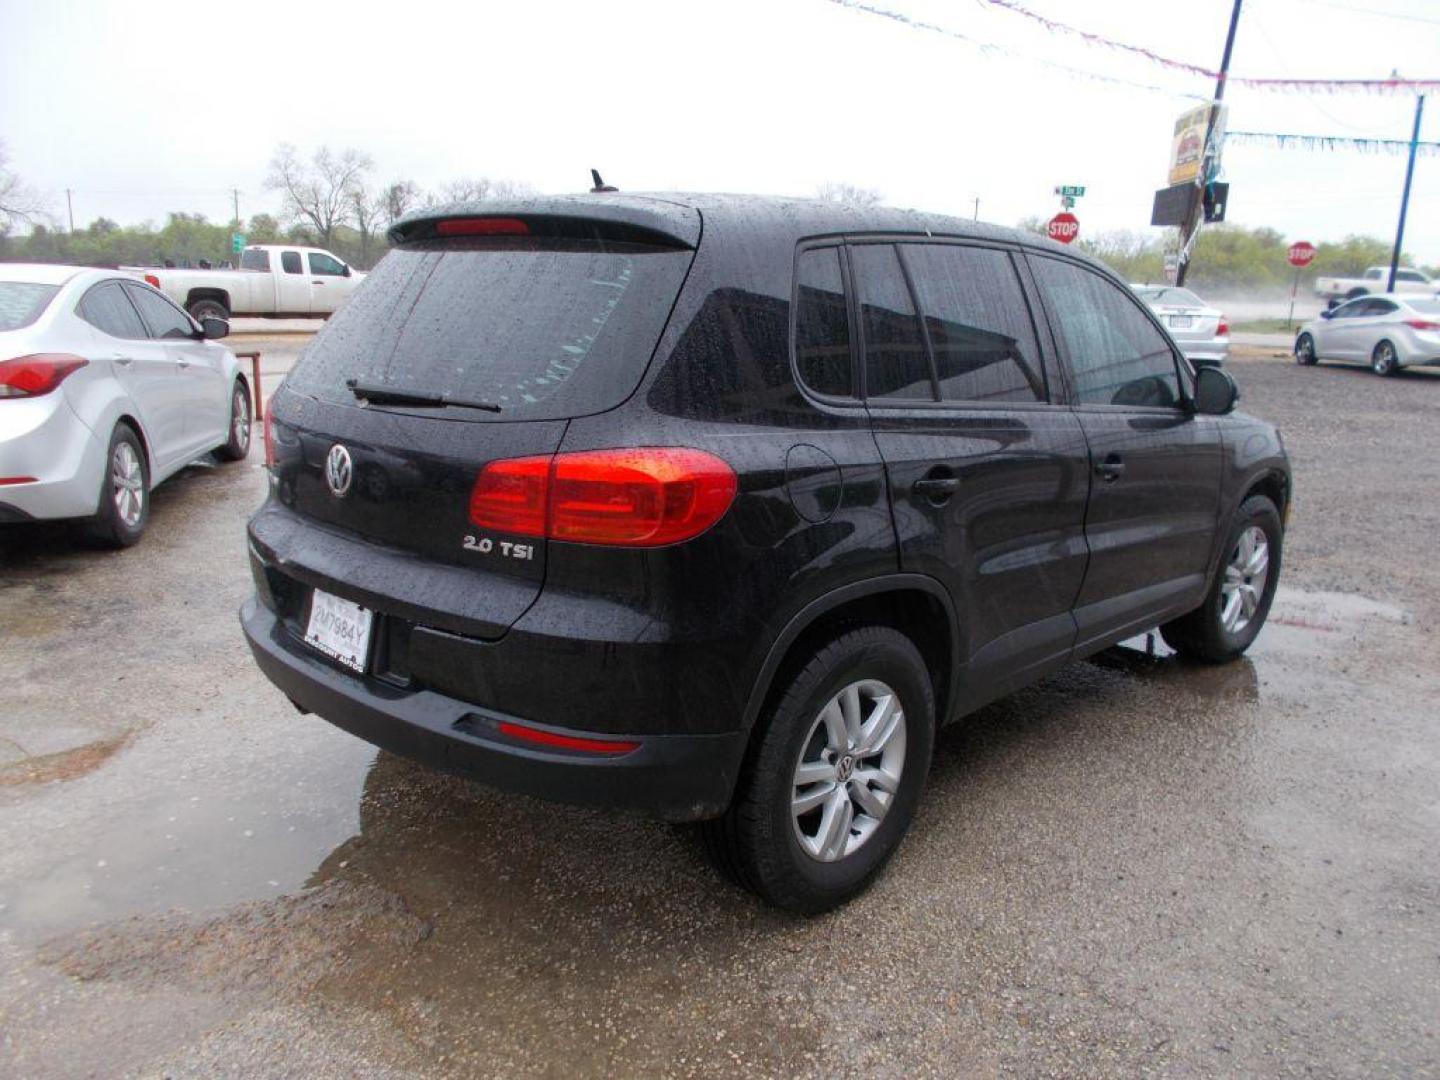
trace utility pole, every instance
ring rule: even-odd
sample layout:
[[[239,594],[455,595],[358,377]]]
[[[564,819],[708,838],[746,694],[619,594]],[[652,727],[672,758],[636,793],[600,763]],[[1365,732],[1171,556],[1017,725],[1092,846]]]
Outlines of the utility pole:
[[[234,220],[236,223],[236,229],[238,232],[241,221],[239,209],[239,193],[238,188],[232,188],[232,193],[234,200]]]
[[[73,210],[72,189],[66,188],[67,207],[69,224],[69,233],[74,234],[74,219]]]
[[[1230,62],[1243,0],[1234,1],[1220,68],[1208,120],[1200,176],[1194,189],[1181,231],[1181,243],[1179,264],[1177,270],[1176,286],[1184,286],[1189,260],[1188,249],[1190,237],[1199,230],[1205,185],[1209,178],[1206,174],[1209,153],[1212,149],[1212,142],[1224,95]]]
[[[974,220],[978,221],[980,199],[978,195],[974,199]]]
[[[1390,265],[1387,292],[1394,292],[1398,265],[1400,259],[1419,137],[1425,95],[1418,95],[1410,145],[1397,232]]]

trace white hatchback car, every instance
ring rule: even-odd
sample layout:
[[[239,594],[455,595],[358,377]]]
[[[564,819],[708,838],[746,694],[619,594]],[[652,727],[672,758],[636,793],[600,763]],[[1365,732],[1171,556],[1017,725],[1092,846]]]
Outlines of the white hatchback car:
[[[202,454],[214,450],[224,459],[239,460],[247,455],[251,438],[249,388],[230,349],[212,340],[229,332],[225,320],[207,319],[203,328],[162,294],[136,278],[113,271],[49,265],[0,264],[0,524],[45,519],[86,519],[94,535],[109,545],[125,547],[138,541],[148,518],[150,489]]]
[[[1388,294],[1381,296],[1363,296],[1321,313],[1319,318],[1304,325],[1296,339],[1294,353],[1297,363],[1307,366],[1322,360],[1346,360],[1367,363],[1375,373],[1385,376],[1393,375],[1402,368],[1416,366],[1440,366],[1440,299],[1409,295]]]

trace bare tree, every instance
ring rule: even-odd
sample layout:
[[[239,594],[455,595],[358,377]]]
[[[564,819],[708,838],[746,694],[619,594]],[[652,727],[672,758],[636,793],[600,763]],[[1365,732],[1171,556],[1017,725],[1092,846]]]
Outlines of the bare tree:
[[[19,176],[8,168],[8,154],[4,145],[0,141],[0,230],[7,230],[18,223],[30,223],[45,212],[45,199],[24,183]]]
[[[823,200],[861,207],[870,207],[878,205],[883,201],[883,194],[878,190],[841,182],[827,181],[816,188],[816,197]]]
[[[354,222],[357,193],[363,191],[365,178],[374,166],[370,156],[351,147],[334,153],[328,146],[319,148],[307,164],[292,144],[280,144],[273,158],[266,187],[282,193],[283,213],[288,220],[303,223],[313,230],[320,246],[331,246],[336,228]]]
[[[495,180],[484,176],[459,179],[449,183],[426,198],[425,205],[430,207],[454,203],[519,198],[536,194],[536,189],[525,181]]]
[[[390,183],[380,194],[381,206],[381,219],[388,228],[401,218],[421,204],[422,192],[415,182],[408,180],[401,180]]]

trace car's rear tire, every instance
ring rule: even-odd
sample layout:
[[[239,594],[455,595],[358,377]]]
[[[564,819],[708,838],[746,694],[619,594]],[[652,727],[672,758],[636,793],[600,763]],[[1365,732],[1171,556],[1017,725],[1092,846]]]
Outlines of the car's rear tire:
[[[230,420],[227,441],[215,450],[216,455],[224,461],[241,461],[247,456],[250,448],[252,431],[251,426],[251,406],[248,388],[242,379],[236,379],[232,387]]]
[[[1371,356],[1371,368],[1378,376],[1387,377],[1395,375],[1400,369],[1397,352],[1394,346],[1390,341],[1382,339],[1375,347]]]
[[[1164,640],[1183,657],[1209,663],[1223,663],[1237,658],[1250,647],[1266,620],[1278,582],[1281,565],[1283,529],[1278,509],[1267,496],[1251,495],[1234,513],[1227,533],[1223,557],[1204,602],[1192,612],[1159,627]]]
[[[1308,333],[1301,333],[1295,343],[1294,353],[1297,364],[1304,366],[1311,366],[1317,364],[1318,358],[1315,349],[1313,337]]]
[[[149,478],[148,465],[139,437],[129,425],[121,423],[114,428],[108,445],[97,513],[89,523],[88,531],[92,538],[103,546],[118,549],[131,546],[138,542],[148,521],[149,507]]]
[[[192,318],[198,323],[203,323],[204,318],[216,318],[228,321],[231,317],[230,311],[222,302],[212,299],[202,299],[191,303],[187,309]]]
[[[863,889],[894,852],[909,825],[923,788],[934,742],[935,704],[930,678],[921,654],[909,638],[889,627],[872,626],[850,630],[821,647],[792,677],[757,728],[731,806],[722,817],[702,824],[701,833],[708,856],[723,874],[780,908],[808,915],[836,907]]]

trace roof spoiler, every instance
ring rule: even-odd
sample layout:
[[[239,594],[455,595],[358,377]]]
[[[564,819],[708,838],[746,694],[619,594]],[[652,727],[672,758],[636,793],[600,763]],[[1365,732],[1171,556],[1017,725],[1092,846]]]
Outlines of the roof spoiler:
[[[566,196],[520,200],[494,200],[432,208],[405,217],[387,232],[391,243],[398,246],[437,239],[488,236],[527,236],[554,239],[594,240],[617,243],[636,243],[680,249],[695,249],[700,239],[700,215],[694,208],[656,199],[608,195],[603,200],[588,196]]]

